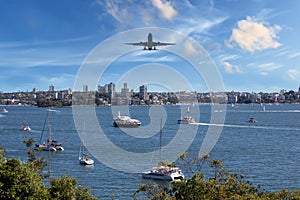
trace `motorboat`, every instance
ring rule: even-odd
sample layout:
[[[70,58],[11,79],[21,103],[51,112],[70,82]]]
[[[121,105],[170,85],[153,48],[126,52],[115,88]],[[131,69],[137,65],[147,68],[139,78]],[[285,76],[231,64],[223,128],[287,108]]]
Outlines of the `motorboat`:
[[[256,123],[258,121],[256,120],[252,117],[250,117],[246,122],[252,123]]]
[[[142,124],[141,123],[139,120],[130,118],[129,116],[122,116],[121,117],[120,112],[118,112],[118,116],[115,118],[114,118],[113,122],[113,126],[116,127],[126,127],[131,128],[138,127]]]
[[[184,179],[184,175],[181,170],[177,167],[175,167],[172,165],[167,164],[163,164],[161,156],[162,156],[161,150],[162,142],[162,121],[161,119],[160,136],[160,161],[158,166],[157,167],[153,167],[152,169],[148,171],[142,172],[142,177],[144,178],[160,180],[171,181],[182,180]]]
[[[62,145],[62,143],[60,143],[56,140],[52,140],[51,137],[51,128],[49,120],[50,116],[50,110],[49,108],[46,117],[46,121],[45,119],[43,130],[41,135],[39,144],[35,144],[35,150],[42,151],[64,151],[64,149]],[[45,130],[45,126],[47,123],[45,122],[48,122],[48,138],[46,143],[45,143],[40,142],[42,141]]]
[[[94,160],[88,157],[90,156],[85,152],[85,149],[82,143],[80,147],[79,158],[79,163],[83,165],[92,165],[94,164]]]
[[[178,121],[178,124],[185,124],[196,123],[194,119],[194,118],[191,117],[191,116],[188,116],[178,119],[177,123]]]
[[[196,123],[196,121],[190,116],[186,116],[184,117],[183,117],[177,120],[177,123],[180,124],[187,124]],[[189,106],[187,109],[187,113],[191,112],[189,110]]]
[[[177,167],[163,166],[157,166],[159,167],[155,167],[148,171],[142,173],[142,177],[144,178],[160,180],[171,181],[182,180],[184,179],[184,175],[181,170]]]
[[[0,113],[8,113],[8,110],[4,108],[3,107],[0,111]]]
[[[25,131],[31,131],[31,128],[27,125],[23,125],[20,129],[20,130]]]

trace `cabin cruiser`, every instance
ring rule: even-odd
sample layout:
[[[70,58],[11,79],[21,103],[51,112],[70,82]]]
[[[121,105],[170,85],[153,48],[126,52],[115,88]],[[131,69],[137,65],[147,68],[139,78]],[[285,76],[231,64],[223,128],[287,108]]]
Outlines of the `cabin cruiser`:
[[[184,179],[184,175],[181,170],[177,167],[163,166],[157,166],[159,167],[155,167],[148,171],[142,173],[142,177],[144,178],[161,180],[172,181],[178,180],[182,180]]]
[[[121,116],[119,112],[118,115],[115,119],[114,117],[113,124],[113,126],[118,127],[137,127],[141,125],[141,122],[139,120],[130,118],[129,116]]]

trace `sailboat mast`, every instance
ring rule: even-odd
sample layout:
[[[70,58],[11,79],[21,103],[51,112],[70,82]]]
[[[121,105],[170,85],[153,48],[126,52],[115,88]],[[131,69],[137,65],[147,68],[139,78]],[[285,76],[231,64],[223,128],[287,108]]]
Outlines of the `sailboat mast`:
[[[162,150],[161,152],[162,146],[162,119],[161,117],[160,130],[160,163],[162,160]]]

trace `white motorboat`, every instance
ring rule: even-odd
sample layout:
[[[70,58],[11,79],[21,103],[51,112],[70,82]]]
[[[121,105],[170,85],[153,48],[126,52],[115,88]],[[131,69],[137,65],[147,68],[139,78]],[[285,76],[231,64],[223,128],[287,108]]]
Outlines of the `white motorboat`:
[[[142,177],[145,178],[161,180],[170,181],[182,180],[184,179],[184,175],[181,170],[177,167],[161,166],[157,166],[159,167],[154,167],[154,168],[148,171],[142,173]]]
[[[35,149],[41,151],[64,151],[64,149],[61,143],[60,143],[56,140],[52,140],[51,137],[51,128],[49,120],[50,114],[50,110],[49,108],[47,114],[46,119],[44,125],[44,127],[41,135],[39,144],[37,144],[35,145]],[[43,136],[45,128],[46,122],[48,122],[48,138],[46,143],[41,143],[41,141],[43,138]]]
[[[183,117],[177,120],[177,123],[180,124],[187,124],[196,123],[196,121],[190,116],[186,116],[184,117]],[[187,113],[191,112],[189,110],[189,106],[187,109]]]
[[[4,108],[0,110],[0,113],[8,113],[8,110]]]
[[[85,149],[82,143],[80,147],[79,158],[79,163],[85,165],[92,165],[94,164],[94,160],[88,157],[89,156],[85,151]]]
[[[126,127],[131,128],[138,127],[142,124],[141,123],[139,120],[130,118],[129,116],[122,116],[121,117],[120,112],[118,112],[118,116],[115,118],[114,118],[113,122],[113,126],[118,127]]]
[[[20,129],[20,130],[25,131],[31,131],[31,128],[27,125],[23,125]]]
[[[172,166],[170,165],[162,164],[161,160],[159,163],[159,166],[155,167],[148,171],[142,172],[142,177],[145,178],[152,179],[169,181],[182,180],[184,179],[184,175],[181,170],[177,167]],[[162,156],[161,154],[162,136],[162,122],[161,120],[160,137],[160,161]]]

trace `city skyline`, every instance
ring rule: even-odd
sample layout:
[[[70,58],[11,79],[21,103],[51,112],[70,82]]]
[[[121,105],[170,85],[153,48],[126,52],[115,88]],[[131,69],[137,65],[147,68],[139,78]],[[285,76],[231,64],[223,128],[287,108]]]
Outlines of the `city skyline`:
[[[58,89],[73,88],[79,68],[85,59],[96,46],[115,35],[135,28],[162,27],[176,31],[189,37],[202,46],[215,64],[224,84],[225,91],[272,92],[278,92],[283,89],[292,90],[297,90],[300,83],[300,56],[299,37],[300,29],[297,20],[300,14],[298,10],[300,2],[290,0],[283,2],[253,0],[245,2],[226,0],[221,2],[212,0],[192,1],[172,1],[154,0],[145,2],[135,1],[102,1],[98,0],[82,1],[65,0],[58,2],[30,0],[25,2],[21,1],[3,2],[0,14],[1,18],[0,47],[1,57],[0,68],[1,72],[0,79],[1,83],[0,91],[7,92],[24,91],[36,87],[40,90],[47,90],[50,85],[54,85]],[[120,43],[113,48],[128,48],[128,54],[120,56],[101,77],[98,84],[103,84],[107,82],[115,82],[118,89],[122,83],[123,74],[129,74],[131,70],[149,64],[154,70],[143,68],[138,76],[132,75],[132,82],[127,83],[132,88],[138,89],[144,77],[156,76],[161,79],[166,79],[166,85],[161,85],[149,82],[144,83],[150,91],[170,91],[170,85],[179,90],[186,90],[181,84],[184,79],[188,81],[194,91],[206,91],[207,87],[201,77],[194,76],[194,72],[185,60],[169,52],[164,46],[155,51],[144,51],[139,47],[128,47]],[[182,76],[182,80],[176,81],[156,71],[170,69]],[[163,33],[155,33],[152,40],[176,42],[171,36]],[[144,41],[148,33],[134,35],[125,42]]]

